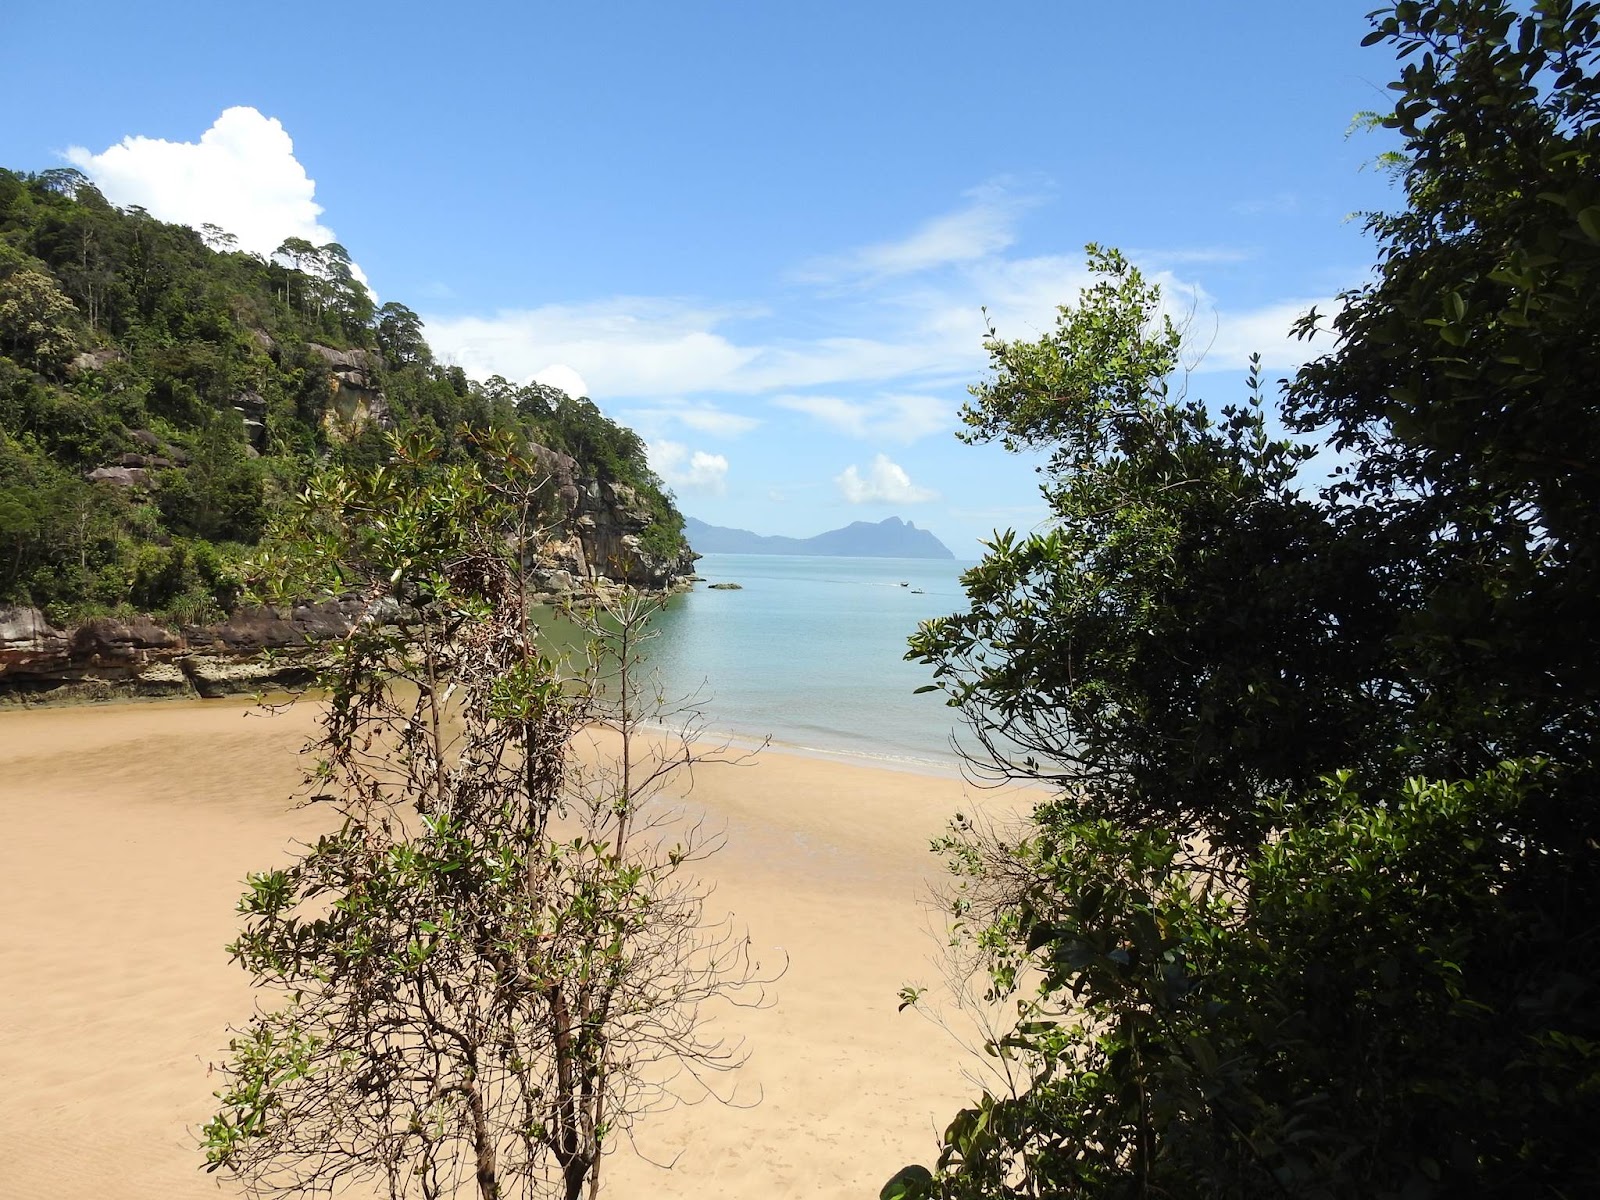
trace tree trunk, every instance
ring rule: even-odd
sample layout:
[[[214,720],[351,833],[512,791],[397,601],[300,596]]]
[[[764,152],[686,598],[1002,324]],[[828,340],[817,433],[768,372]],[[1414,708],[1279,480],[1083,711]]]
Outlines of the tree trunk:
[[[475,1154],[476,1159],[475,1176],[481,1200],[500,1200],[501,1193],[498,1184],[495,1146],[489,1131],[481,1094],[475,1083],[469,1090]]]

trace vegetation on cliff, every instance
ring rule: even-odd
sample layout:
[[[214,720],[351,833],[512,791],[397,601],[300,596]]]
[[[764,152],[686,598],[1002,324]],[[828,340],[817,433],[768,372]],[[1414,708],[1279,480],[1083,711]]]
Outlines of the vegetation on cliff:
[[[166,225],[139,208],[114,208],[79,172],[62,169],[27,175],[0,169],[0,602],[41,607],[58,623],[93,614],[142,611],[189,623],[220,617],[241,599],[240,563],[274,512],[323,463],[373,466],[390,454],[386,432],[421,433],[440,444],[446,464],[478,455],[479,435],[498,430],[572,456],[582,477],[631,488],[652,521],[639,537],[643,551],[666,560],[683,552],[682,517],[647,462],[640,437],[606,418],[591,401],[538,385],[516,387],[497,377],[481,384],[433,359],[416,313],[395,301],[376,306],[343,247],[288,239],[271,259],[239,251],[225,230]]]

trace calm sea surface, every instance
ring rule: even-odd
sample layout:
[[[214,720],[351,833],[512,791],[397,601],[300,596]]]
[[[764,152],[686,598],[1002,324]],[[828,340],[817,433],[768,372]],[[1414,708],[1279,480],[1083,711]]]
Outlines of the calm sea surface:
[[[962,611],[966,607],[958,576],[969,564],[945,560],[885,559],[719,554],[702,557],[696,569],[707,581],[675,599],[655,623],[661,634],[645,651],[669,698],[699,691],[708,728],[747,737],[771,736],[775,745],[918,765],[948,765],[953,761],[949,741],[956,715],[937,693],[912,694],[931,679],[930,669],[903,660],[907,640],[921,619]],[[709,590],[715,582],[738,582],[743,590]]]

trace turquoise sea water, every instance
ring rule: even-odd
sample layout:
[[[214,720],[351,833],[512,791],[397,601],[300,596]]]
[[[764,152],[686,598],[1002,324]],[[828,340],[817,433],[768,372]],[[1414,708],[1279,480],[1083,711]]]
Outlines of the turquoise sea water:
[[[775,745],[916,765],[950,765],[954,761],[949,742],[956,715],[936,692],[915,696],[915,688],[932,681],[930,669],[903,660],[907,639],[921,619],[958,612],[965,607],[958,576],[969,564],[944,560],[882,559],[721,554],[702,557],[696,569],[708,581],[675,598],[655,623],[661,634],[646,650],[669,698],[699,691],[707,728],[750,738],[771,737]],[[714,582],[737,582],[742,591],[709,590]]]

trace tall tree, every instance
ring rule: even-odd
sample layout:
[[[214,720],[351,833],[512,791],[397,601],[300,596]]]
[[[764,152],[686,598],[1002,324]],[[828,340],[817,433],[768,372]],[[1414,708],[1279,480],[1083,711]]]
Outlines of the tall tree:
[[[1128,1196],[1576,1196],[1600,1176],[1600,966],[1600,824],[1595,801],[1600,720],[1595,368],[1600,221],[1595,170],[1600,5],[1562,0],[1401,2],[1376,14],[1370,43],[1390,43],[1404,62],[1387,126],[1401,134],[1405,209],[1369,219],[1381,255],[1375,281],[1343,297],[1337,349],[1301,371],[1285,397],[1285,419],[1339,448],[1348,466],[1316,497],[1295,478],[1301,451],[1268,438],[1257,408],[1223,409],[1219,421],[1164,391],[1171,338],[1130,268],[1101,255],[1099,284],[1038,343],[990,343],[995,375],[968,412],[975,435],[1051,449],[1045,492],[1057,520],[1047,534],[1001,538],[966,580],[972,611],[925,625],[911,645],[976,725],[998,768],[1060,786],[1020,836],[962,822],[943,844],[953,865],[952,920],[1019,1018],[988,1047],[1011,1076],[950,1124],[939,1168],[900,1175],[885,1194]]]

